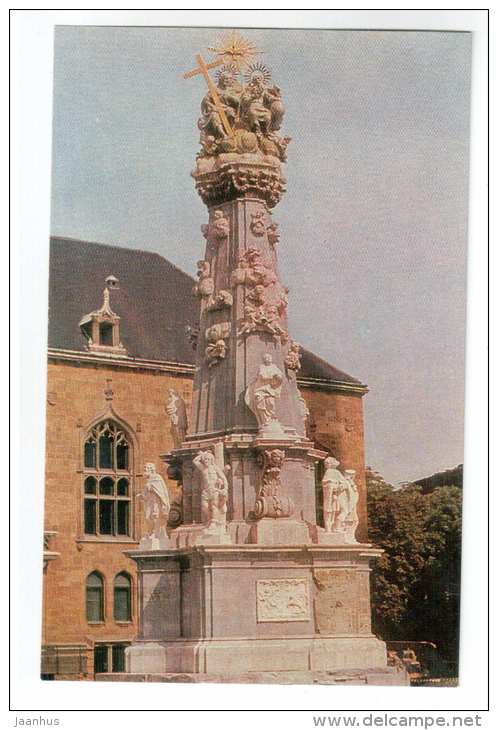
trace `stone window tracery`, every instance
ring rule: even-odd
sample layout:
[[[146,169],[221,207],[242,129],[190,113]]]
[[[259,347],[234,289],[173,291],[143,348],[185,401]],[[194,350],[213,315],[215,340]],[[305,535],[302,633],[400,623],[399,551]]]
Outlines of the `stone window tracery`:
[[[85,440],[83,458],[84,471],[83,490],[83,531],[86,536],[119,537],[131,537],[131,490],[132,486],[131,469],[132,453],[131,442],[125,431],[115,422],[109,419],[95,425],[89,432]]]

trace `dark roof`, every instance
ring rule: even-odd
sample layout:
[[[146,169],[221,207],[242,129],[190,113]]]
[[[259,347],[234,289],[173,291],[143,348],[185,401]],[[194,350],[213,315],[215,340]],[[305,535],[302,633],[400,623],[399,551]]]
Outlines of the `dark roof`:
[[[81,317],[101,307],[106,277],[112,274],[120,280],[119,289],[112,289],[110,293],[111,309],[121,317],[120,333],[122,342],[130,356],[146,359],[192,364],[195,360],[194,353],[185,333],[185,327],[197,325],[199,314],[198,301],[193,294],[194,279],[176,267],[157,253],[100,244],[68,238],[52,237],[50,252],[49,311],[48,343],[50,348],[85,351],[85,340],[79,328]],[[302,360],[301,377],[337,381],[359,385],[359,381],[334,367],[321,358],[302,348]]]

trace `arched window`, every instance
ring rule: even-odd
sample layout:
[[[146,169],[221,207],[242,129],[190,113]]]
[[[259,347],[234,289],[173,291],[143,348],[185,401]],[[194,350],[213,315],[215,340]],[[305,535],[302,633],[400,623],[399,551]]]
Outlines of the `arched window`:
[[[89,574],[86,581],[86,616],[88,622],[104,622],[104,581],[101,575],[96,571]]]
[[[83,493],[84,534],[108,537],[131,536],[131,466],[132,456],[131,441],[121,427],[112,420],[106,420],[93,427],[87,436],[84,446],[84,476]]]
[[[114,583],[114,619],[117,621],[132,621],[131,589],[132,585],[130,576],[126,572],[121,572],[116,577]]]

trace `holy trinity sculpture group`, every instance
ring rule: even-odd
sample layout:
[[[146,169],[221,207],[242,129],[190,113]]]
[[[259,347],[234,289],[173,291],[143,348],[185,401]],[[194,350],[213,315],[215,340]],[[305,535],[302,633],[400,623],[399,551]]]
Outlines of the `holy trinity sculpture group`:
[[[250,65],[243,75],[233,63],[224,65],[216,72],[216,88],[210,81],[208,91],[201,103],[201,117],[198,122],[201,148],[198,157],[209,157],[224,153],[253,153],[259,150],[264,154],[274,156],[284,162],[286,158],[286,149],[291,138],[278,135],[285,111],[279,87],[270,84],[271,74],[263,64],[257,63]],[[185,74],[186,79],[198,72],[197,70]],[[201,59],[200,68],[209,68]]]

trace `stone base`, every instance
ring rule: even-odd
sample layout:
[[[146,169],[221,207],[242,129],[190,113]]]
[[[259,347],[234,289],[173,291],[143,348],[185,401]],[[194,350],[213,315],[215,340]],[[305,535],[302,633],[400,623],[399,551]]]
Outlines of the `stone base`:
[[[372,634],[370,622],[369,562],[381,553],[367,544],[337,545],[298,544],[309,536],[306,523],[289,519],[260,520],[256,526],[261,532],[257,544],[198,545],[161,551],[132,551],[125,553],[137,562],[140,599],[139,636],[126,651],[126,670],[132,674],[199,674],[240,676],[252,672],[330,672],[386,670],[387,660],[385,644]],[[280,540],[288,537],[292,531],[297,545],[281,545]],[[188,528],[193,536],[202,534],[204,527]],[[276,542],[260,545],[260,538]]]
[[[356,636],[272,639],[222,639],[178,640],[159,642],[137,642],[126,649],[126,671],[133,674],[140,673],[154,674],[177,673],[190,673],[234,675],[250,672],[328,672],[354,670],[364,667],[386,670],[386,644],[373,636]]]
[[[168,535],[165,535],[160,537],[150,536],[146,536],[141,539],[139,545],[139,549],[144,551],[155,550],[160,550],[169,549],[176,546],[175,545],[174,541],[169,538]]]
[[[220,530],[208,530],[204,524],[193,524],[186,526],[181,526],[172,532],[172,547],[181,549],[195,546],[210,545],[232,545],[232,539],[228,529],[224,531]]]
[[[341,685],[359,686],[364,685],[391,686],[410,686],[409,676],[404,669],[400,670],[390,667],[382,669],[376,668],[329,672],[330,671],[293,671],[271,672],[246,672],[237,674],[179,673],[164,673],[160,674],[140,673],[111,673],[99,674],[94,678],[98,681],[125,682],[201,683],[273,684],[291,685],[300,684]]]
[[[270,518],[264,518],[254,523],[251,527],[248,542],[256,544],[267,545],[306,545],[312,542],[307,524],[301,521],[283,518],[278,519]]]
[[[322,528],[318,527],[316,532],[318,544],[329,545],[339,545],[358,544],[352,535],[344,532],[327,532]]]

